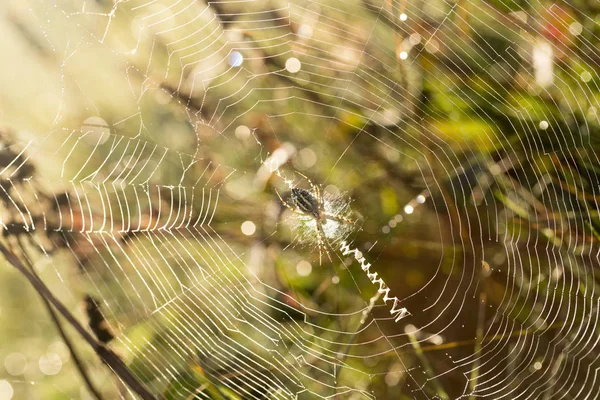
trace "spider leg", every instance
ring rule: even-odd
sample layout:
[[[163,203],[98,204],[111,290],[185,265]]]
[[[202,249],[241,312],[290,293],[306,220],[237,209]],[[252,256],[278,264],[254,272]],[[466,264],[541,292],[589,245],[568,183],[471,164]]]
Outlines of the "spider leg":
[[[317,220],[316,226],[317,242],[319,253],[319,263],[321,266],[322,262],[322,252],[324,251],[328,258],[329,258],[330,262],[334,262],[333,261],[330,254],[327,243],[324,238],[325,238],[325,235],[321,226]]]
[[[350,224],[353,225],[354,225],[356,221],[350,219],[342,216],[336,215],[332,215],[327,213],[323,213],[323,217],[326,219],[332,220],[337,222]]]
[[[318,204],[322,207],[323,205],[323,196],[322,187],[320,186],[315,186],[315,190],[316,190]]]
[[[280,200],[284,206],[289,207],[287,203],[287,202],[284,201],[279,192],[276,187],[275,190],[275,191]]]
[[[296,173],[305,179],[310,183],[312,182],[307,176],[298,171],[295,171]]]

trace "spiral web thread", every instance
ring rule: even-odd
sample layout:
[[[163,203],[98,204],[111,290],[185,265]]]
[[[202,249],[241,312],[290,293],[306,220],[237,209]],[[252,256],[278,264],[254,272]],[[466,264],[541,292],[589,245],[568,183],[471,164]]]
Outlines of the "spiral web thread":
[[[282,324],[274,315],[288,316],[302,312],[277,300],[277,290],[261,283],[256,276],[248,276],[248,268],[210,226],[216,213],[221,185],[231,173],[215,187],[206,189],[201,181],[215,175],[219,168],[207,174],[209,164],[191,186],[183,186],[185,175],[198,161],[187,155],[160,148],[138,139],[128,139],[114,134],[72,131],[56,150],[50,145],[57,134],[49,136],[40,146],[25,146],[33,156],[28,156],[21,165],[38,157],[65,153],[57,188],[69,194],[61,206],[56,192],[51,187],[48,193],[38,193],[31,183],[35,178],[29,177],[13,185],[6,193],[14,208],[6,208],[2,223],[5,229],[15,225],[22,225],[42,253],[47,253],[36,235],[37,230],[48,231],[55,242],[64,242],[80,264],[83,277],[93,288],[92,294],[100,298],[108,320],[118,324],[122,333],[116,338],[126,359],[134,359],[131,370],[143,380],[149,380],[161,392],[192,364],[200,362],[204,373],[219,377],[224,374],[219,370],[242,371],[248,377],[219,378],[225,386],[242,396],[253,397],[266,392],[277,398],[290,398],[307,390],[302,381],[311,375],[306,370],[320,365],[343,366],[330,348],[334,344],[341,347],[343,343],[328,342],[321,354],[306,346],[305,342],[318,341],[315,332],[321,328],[308,321]],[[181,175],[170,184],[156,185],[150,183],[163,162],[179,163]],[[141,327],[148,329],[140,343],[129,340],[127,332]],[[20,170],[12,163],[2,172],[8,181]],[[57,205],[57,212],[48,213],[40,198]],[[196,389],[183,387],[177,396],[190,396]],[[335,389],[338,393],[350,393],[357,389],[340,387]],[[163,335],[167,338],[158,346],[153,335]],[[69,298],[77,300],[78,295],[65,286]],[[43,224],[35,221],[38,209]],[[71,177],[63,171],[75,171]],[[275,369],[285,374],[274,374]]]
[[[158,395],[171,388],[176,398],[210,397],[182,378],[191,366],[200,366],[204,376],[244,398],[394,398],[399,392],[415,398],[448,397],[447,389],[461,397],[595,399],[600,361],[596,267],[599,261],[592,217],[597,217],[598,157],[592,149],[599,110],[594,22],[572,7],[577,26],[556,5],[511,15],[498,35],[511,43],[499,51],[475,29],[470,32],[479,41],[471,45],[489,57],[475,60],[458,53],[466,23],[497,29],[498,10],[486,3],[426,3],[431,19],[422,15],[423,2],[322,2],[265,4],[247,1],[203,3],[196,0],[88,2],[76,6],[48,1],[18,9],[16,14],[39,27],[40,48],[58,59],[60,104],[45,140],[38,148],[39,137],[18,149],[33,160],[52,160],[64,167],[55,182],[41,183],[49,192],[43,195],[31,186],[34,178],[11,179],[23,164],[18,157],[1,173],[10,185],[2,186],[12,208],[1,220],[9,231],[10,223],[21,223],[44,255],[45,246],[34,232],[42,227],[57,234],[53,241],[64,243],[81,267],[81,279],[101,301],[107,319],[119,332],[114,343],[135,374]],[[440,267],[416,292],[401,299],[413,313],[397,322],[404,313],[394,298],[391,311],[374,315],[363,324],[369,282],[360,285],[361,274],[345,271],[356,282],[358,300],[350,313],[313,309],[262,279],[244,259],[245,249],[229,243],[224,233],[213,226],[228,219],[224,204],[232,204],[236,190],[227,189],[243,167],[258,170],[256,154],[269,150],[259,142],[258,149],[238,143],[234,133],[254,112],[267,114],[267,126],[299,116],[323,127],[322,140],[329,140],[335,122],[349,129],[352,134],[332,163],[321,160],[332,174],[354,160],[367,143],[412,163],[427,189],[380,229],[389,233],[431,195],[431,206],[448,210],[449,218],[437,217],[438,226],[451,226],[449,237],[439,238],[454,247],[440,259]],[[482,141],[501,141],[495,157],[477,156],[478,141],[461,148],[461,136],[443,136],[441,127],[431,127],[429,136],[420,131],[424,117],[446,120],[443,110],[429,110],[421,116],[410,106],[419,102],[419,84],[414,83],[421,54],[447,64],[445,71],[432,64],[430,79],[443,88],[448,105],[470,123],[483,117],[510,116],[504,127],[527,133],[516,142],[479,125]],[[577,123],[564,125],[545,105],[521,104],[500,82],[516,68],[546,93],[553,86],[568,101],[557,113]],[[195,153],[165,141],[154,112],[173,105],[183,108],[189,133],[197,139]],[[111,68],[123,75],[103,96],[77,82],[76,57],[98,54],[99,68]],[[471,319],[473,309],[486,317],[452,346],[468,341],[473,350],[469,354],[438,351],[433,366],[423,354],[432,342],[440,351],[451,329]],[[554,42],[530,43],[527,38],[542,28],[522,23],[532,17],[575,34],[586,53],[576,53],[558,36]],[[489,265],[506,287],[492,311],[486,314],[481,265]],[[58,129],[61,124],[69,125],[69,107],[88,117],[114,113],[109,134],[106,126]],[[480,96],[463,85],[463,73],[472,69],[489,70],[486,78],[476,83],[487,96]],[[79,299],[49,254],[45,256],[59,282],[65,282],[60,296],[75,302]],[[554,63],[553,81],[541,73],[560,51],[584,65]],[[202,157],[204,143],[227,160],[213,164]],[[45,199],[54,199],[59,213],[41,212],[43,223],[35,220],[35,209],[45,210]],[[304,147],[310,138],[299,134],[280,138]],[[533,228],[527,231],[509,228],[515,220]],[[458,254],[471,253],[473,260],[460,262]],[[20,379],[10,381],[15,387],[30,384]],[[66,206],[56,196],[67,190]],[[80,93],[81,104],[65,93]],[[78,40],[65,40],[61,28]],[[387,321],[407,328],[399,333]],[[407,21],[419,19],[418,32]],[[388,386],[379,396],[371,388]],[[442,268],[442,258],[449,260],[449,271]],[[330,44],[319,33],[338,39]],[[525,152],[525,163],[512,156]],[[590,185],[576,185],[582,175]],[[475,109],[473,97],[486,106]],[[441,76],[451,70],[452,83]]]

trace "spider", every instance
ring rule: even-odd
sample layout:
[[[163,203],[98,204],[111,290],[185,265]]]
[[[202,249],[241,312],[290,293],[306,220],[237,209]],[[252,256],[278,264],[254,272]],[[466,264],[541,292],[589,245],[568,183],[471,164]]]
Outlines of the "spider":
[[[319,253],[319,262],[321,263],[323,250],[331,261],[331,257],[325,240],[327,236],[322,226],[329,220],[344,224],[355,224],[353,221],[341,215],[332,214],[326,210],[326,202],[323,197],[323,192],[321,186],[313,183],[309,178],[302,174],[297,173],[306,179],[312,189],[308,190],[302,188],[292,187],[290,193],[285,201],[276,189],[276,192],[280,200],[285,207],[300,215],[314,219]]]

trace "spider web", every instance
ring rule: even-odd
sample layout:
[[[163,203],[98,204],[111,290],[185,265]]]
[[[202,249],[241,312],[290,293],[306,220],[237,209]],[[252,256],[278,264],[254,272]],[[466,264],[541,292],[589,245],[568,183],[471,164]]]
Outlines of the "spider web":
[[[598,263],[597,144],[597,24],[573,4],[520,6],[503,2],[325,1],[319,2],[154,0],[150,1],[35,2],[6,5],[3,50],[30,66],[21,72],[11,63],[1,78],[3,87],[12,88],[9,76],[19,76],[20,95],[3,96],[5,125],[16,127],[18,144],[5,147],[17,154],[1,172],[7,207],[1,219],[5,231],[21,226],[50,268],[45,277],[62,300],[73,305],[87,293],[97,299],[116,337],[110,344],[154,395],[170,398],[545,398],[595,398],[598,388],[598,320],[595,269]],[[295,226],[271,189],[307,185],[293,170],[309,174],[333,199],[350,190],[355,201],[349,206],[363,223],[343,241],[333,239],[332,263],[318,267],[312,230]],[[68,278],[40,231],[76,263],[77,274]],[[41,375],[27,380],[18,375],[5,378],[16,398]],[[23,172],[29,162],[45,174],[40,181]],[[114,396],[134,397],[124,386]]]

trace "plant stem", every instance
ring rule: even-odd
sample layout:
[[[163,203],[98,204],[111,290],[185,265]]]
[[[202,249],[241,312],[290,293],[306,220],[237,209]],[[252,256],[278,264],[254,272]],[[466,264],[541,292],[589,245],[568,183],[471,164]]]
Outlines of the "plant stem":
[[[49,302],[93,349],[106,365],[110,367],[114,373],[144,400],[154,400],[157,398],[152,394],[133,376],[131,372],[122,360],[113,351],[97,341],[77,320],[70,312],[52,293],[42,280],[35,275],[11,252],[0,242],[0,251],[5,257],[8,262],[27,278],[37,292]]]
[[[380,298],[381,294],[378,290],[375,295],[370,298],[369,304],[365,310],[363,310],[361,318],[358,325],[350,339],[347,344],[343,352],[338,355],[339,368],[336,369],[335,374],[335,381],[336,381],[343,366],[342,362],[348,354],[350,347],[357,337],[359,332],[362,327],[366,322],[368,316],[371,312],[376,302]],[[337,400],[337,394],[336,397]]]
[[[102,396],[93,384],[89,376],[70,339],[67,335],[58,316],[52,306],[46,298],[40,295],[41,298],[46,309],[58,331],[63,341],[67,347],[70,353],[76,367],[90,393],[98,400],[103,400]],[[40,279],[32,263],[28,257],[24,246],[21,240],[19,238],[19,246],[24,259],[30,270],[38,279]]]
[[[483,336],[485,314],[485,310],[487,302],[487,295],[484,286],[479,296],[478,321],[476,331],[476,340],[474,348],[474,354],[476,355],[481,352]],[[469,389],[471,393],[470,398],[472,400],[476,399],[474,394],[473,394],[476,388],[479,374],[480,362],[480,357],[477,357],[473,364],[473,368],[471,372],[469,383]]]
[[[407,329],[406,332],[409,339],[412,345],[414,350],[417,357],[421,363],[423,369],[435,389],[436,393],[440,398],[445,400],[449,399],[449,396],[441,385],[434,377],[434,373],[430,363],[429,362],[423,352],[419,342],[415,334],[416,328],[412,326],[412,329]]]

